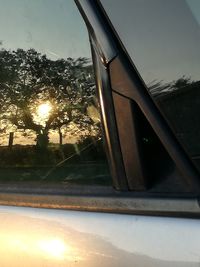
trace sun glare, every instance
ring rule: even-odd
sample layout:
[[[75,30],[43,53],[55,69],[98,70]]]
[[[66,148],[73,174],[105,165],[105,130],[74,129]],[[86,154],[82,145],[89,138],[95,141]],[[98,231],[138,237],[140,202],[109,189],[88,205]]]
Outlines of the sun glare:
[[[47,103],[40,104],[37,109],[37,115],[42,119],[48,118],[52,109],[52,107],[50,103],[49,102],[45,102]]]
[[[58,259],[63,259],[65,254],[70,252],[70,249],[62,240],[58,239],[54,239],[50,240],[41,240],[38,245],[39,245],[40,250],[47,254],[52,256]]]

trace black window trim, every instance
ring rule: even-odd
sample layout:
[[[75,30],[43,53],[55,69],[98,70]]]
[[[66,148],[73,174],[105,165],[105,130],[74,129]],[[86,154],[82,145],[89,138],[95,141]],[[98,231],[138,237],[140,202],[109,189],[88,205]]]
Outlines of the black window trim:
[[[122,156],[119,140],[117,127],[116,123],[114,107],[112,99],[112,91],[110,85],[110,81],[108,75],[108,69],[104,67],[104,65],[100,62],[96,46],[92,38],[90,38],[92,54],[94,68],[96,81],[97,91],[101,109],[101,117],[103,129],[105,140],[105,145],[107,156],[108,161],[113,182],[113,186],[116,190],[127,191],[128,189],[127,182]]]

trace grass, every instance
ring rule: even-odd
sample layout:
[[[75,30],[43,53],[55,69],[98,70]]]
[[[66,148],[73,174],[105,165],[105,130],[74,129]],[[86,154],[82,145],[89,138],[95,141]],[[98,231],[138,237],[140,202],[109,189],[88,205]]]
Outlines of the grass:
[[[46,151],[38,151],[35,146],[26,146],[16,145],[10,150],[6,147],[0,147],[0,182],[31,182],[54,183],[66,183],[84,185],[111,185],[111,180],[103,151],[101,145],[98,147],[92,146],[78,154],[75,151],[73,145],[65,145],[61,148],[58,146],[51,145]]]

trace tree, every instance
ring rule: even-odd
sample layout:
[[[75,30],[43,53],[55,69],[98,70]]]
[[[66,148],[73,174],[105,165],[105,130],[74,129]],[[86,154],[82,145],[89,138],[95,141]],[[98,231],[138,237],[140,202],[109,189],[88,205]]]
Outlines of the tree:
[[[178,79],[171,82],[165,83],[161,80],[159,81],[155,80],[150,83],[147,85],[148,89],[152,95],[158,98],[162,97],[163,96],[171,94],[173,92],[183,90],[186,88],[190,88],[199,82],[197,81],[192,81],[190,77],[186,77],[184,74],[182,77]]]
[[[1,49],[0,54],[0,90],[1,98],[0,102],[1,116],[0,120],[6,124],[6,122],[20,130],[30,130],[36,133],[37,146],[46,148],[49,142],[49,131],[53,130],[58,132],[60,137],[60,144],[62,144],[62,139],[63,131],[73,131],[73,125],[78,126],[81,131],[85,131],[89,129],[98,132],[98,127],[90,117],[87,112],[87,107],[91,105],[94,101],[95,95],[95,89],[92,69],[87,58],[79,58],[75,59],[69,58],[56,60],[54,61],[39,53],[33,49],[25,50],[19,49],[15,51],[9,51]],[[38,112],[41,105],[48,107],[48,114],[42,117]]]

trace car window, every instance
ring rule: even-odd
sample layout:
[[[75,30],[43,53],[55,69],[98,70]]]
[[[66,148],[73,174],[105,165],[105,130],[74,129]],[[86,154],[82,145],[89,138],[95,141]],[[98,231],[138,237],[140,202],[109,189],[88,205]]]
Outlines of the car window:
[[[200,153],[200,120],[198,115],[200,110],[200,100],[199,89],[200,83],[199,79],[200,57],[200,5],[198,0],[171,0],[167,1],[163,0],[154,0],[150,1],[142,0],[127,0],[125,3],[119,0],[102,0],[101,2],[121,40],[145,83],[149,92],[178,139],[190,155],[200,169],[199,159]]]
[[[95,82],[89,42],[86,28],[74,2],[61,0],[55,1],[51,0],[33,1],[22,0],[18,1],[10,0],[6,1],[1,0],[0,20],[1,24],[0,31],[0,149],[0,186],[11,185],[17,188],[21,188],[28,185],[30,189],[38,186],[42,188],[48,185],[53,189],[58,187],[67,188],[71,186],[96,185],[103,186],[112,184],[105,155],[101,124],[101,118]]]

